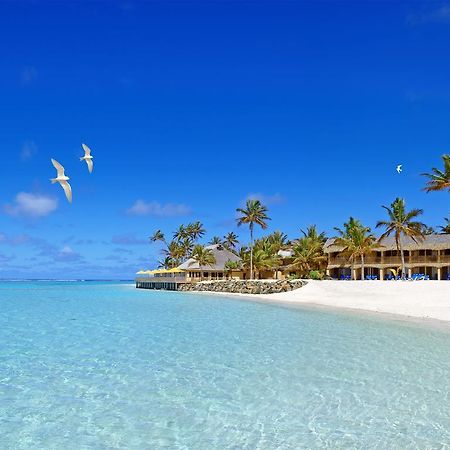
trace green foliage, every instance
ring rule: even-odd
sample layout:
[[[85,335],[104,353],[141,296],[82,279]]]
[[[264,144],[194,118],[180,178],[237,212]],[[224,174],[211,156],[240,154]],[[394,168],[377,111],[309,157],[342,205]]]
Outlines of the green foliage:
[[[443,170],[436,168],[432,168],[432,173],[427,173],[421,174],[429,179],[424,189],[427,192],[448,190],[450,193],[450,155],[446,154],[442,156],[444,166]]]
[[[313,270],[309,272],[309,278],[313,280],[323,280],[324,278],[324,273],[323,271]]]
[[[236,219],[238,226],[245,224],[249,224],[250,234],[250,238],[251,242],[250,247],[250,279],[254,278],[253,277],[253,272],[254,264],[252,263],[253,257],[253,236],[254,224],[259,225],[263,229],[267,229],[267,221],[271,219],[267,215],[267,207],[261,204],[260,200],[256,200],[248,199],[245,208],[238,208],[236,211],[241,215]]]
[[[391,203],[390,207],[382,206],[388,212],[389,220],[385,221],[378,221],[376,226],[377,228],[381,227],[385,228],[385,232],[381,235],[380,240],[392,234],[394,235],[397,249],[401,253],[402,263],[402,272],[403,276],[406,274],[404,258],[404,252],[401,240],[402,235],[403,236],[411,238],[414,242],[423,241],[424,239],[424,229],[426,229],[426,225],[424,223],[412,220],[423,214],[423,210],[419,209],[414,209],[408,212],[406,209],[405,199],[397,198]]]

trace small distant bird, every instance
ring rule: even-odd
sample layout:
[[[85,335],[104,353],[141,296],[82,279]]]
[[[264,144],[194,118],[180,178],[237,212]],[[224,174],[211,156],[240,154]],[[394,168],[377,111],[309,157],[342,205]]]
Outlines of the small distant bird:
[[[80,161],[86,161],[88,167],[89,173],[92,173],[93,169],[93,158],[91,155],[91,150],[87,145],[83,143],[82,146],[85,152],[85,156],[80,158]]]
[[[402,171],[402,165],[397,165],[396,170],[398,174],[399,172],[399,175]]]
[[[57,171],[57,177],[49,180],[53,183],[51,184],[58,183],[61,185],[64,190],[67,199],[71,204],[72,200],[72,190],[70,185],[68,182],[69,178],[65,174],[65,169],[60,163],[53,159],[50,160]]]

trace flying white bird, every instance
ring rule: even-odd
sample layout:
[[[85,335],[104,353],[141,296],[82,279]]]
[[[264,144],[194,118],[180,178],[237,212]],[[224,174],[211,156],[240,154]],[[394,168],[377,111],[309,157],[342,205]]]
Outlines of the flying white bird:
[[[402,165],[397,165],[396,172],[400,174],[402,171]]]
[[[91,155],[91,149],[87,146],[88,145],[82,144],[82,148],[83,148],[85,152],[85,156],[80,158],[80,161],[86,161],[88,168],[89,172],[92,173],[93,169],[93,158]]]
[[[57,177],[49,180],[53,183],[51,184],[58,183],[63,187],[61,188],[63,188],[68,201],[71,203],[72,201],[72,190],[70,185],[68,182],[69,178],[65,174],[65,169],[60,163],[53,159],[50,160],[57,171]]]

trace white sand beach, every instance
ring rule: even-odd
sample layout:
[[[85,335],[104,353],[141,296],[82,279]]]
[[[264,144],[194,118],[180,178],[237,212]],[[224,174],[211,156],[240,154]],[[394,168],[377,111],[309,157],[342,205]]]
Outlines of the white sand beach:
[[[345,308],[392,314],[424,319],[433,319],[450,322],[450,281],[419,281],[415,282],[405,281],[388,281],[384,282],[376,281],[316,281],[310,280],[308,284],[300,289],[285,293],[251,296],[266,300],[300,304],[310,304],[340,308]]]

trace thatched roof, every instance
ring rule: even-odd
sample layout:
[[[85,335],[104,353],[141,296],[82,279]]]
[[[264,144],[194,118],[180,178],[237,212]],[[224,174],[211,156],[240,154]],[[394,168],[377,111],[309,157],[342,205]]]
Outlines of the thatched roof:
[[[201,269],[208,271],[223,271],[225,264],[228,260],[235,261],[241,261],[241,258],[225,248],[221,244],[216,245],[209,245],[204,248],[211,250],[215,257],[216,262],[211,266],[206,266]],[[178,269],[187,270],[199,270],[200,268],[198,263],[192,258],[190,258],[178,267]]]
[[[425,236],[425,240],[422,242],[420,241],[417,243],[410,238],[401,237],[402,246],[404,250],[437,250],[450,249],[450,234],[434,234]],[[377,251],[397,250],[395,239],[392,235],[380,241],[380,247],[374,250]],[[324,248],[325,253],[339,252],[343,250],[343,248],[334,244],[335,239],[331,238],[326,241]]]

